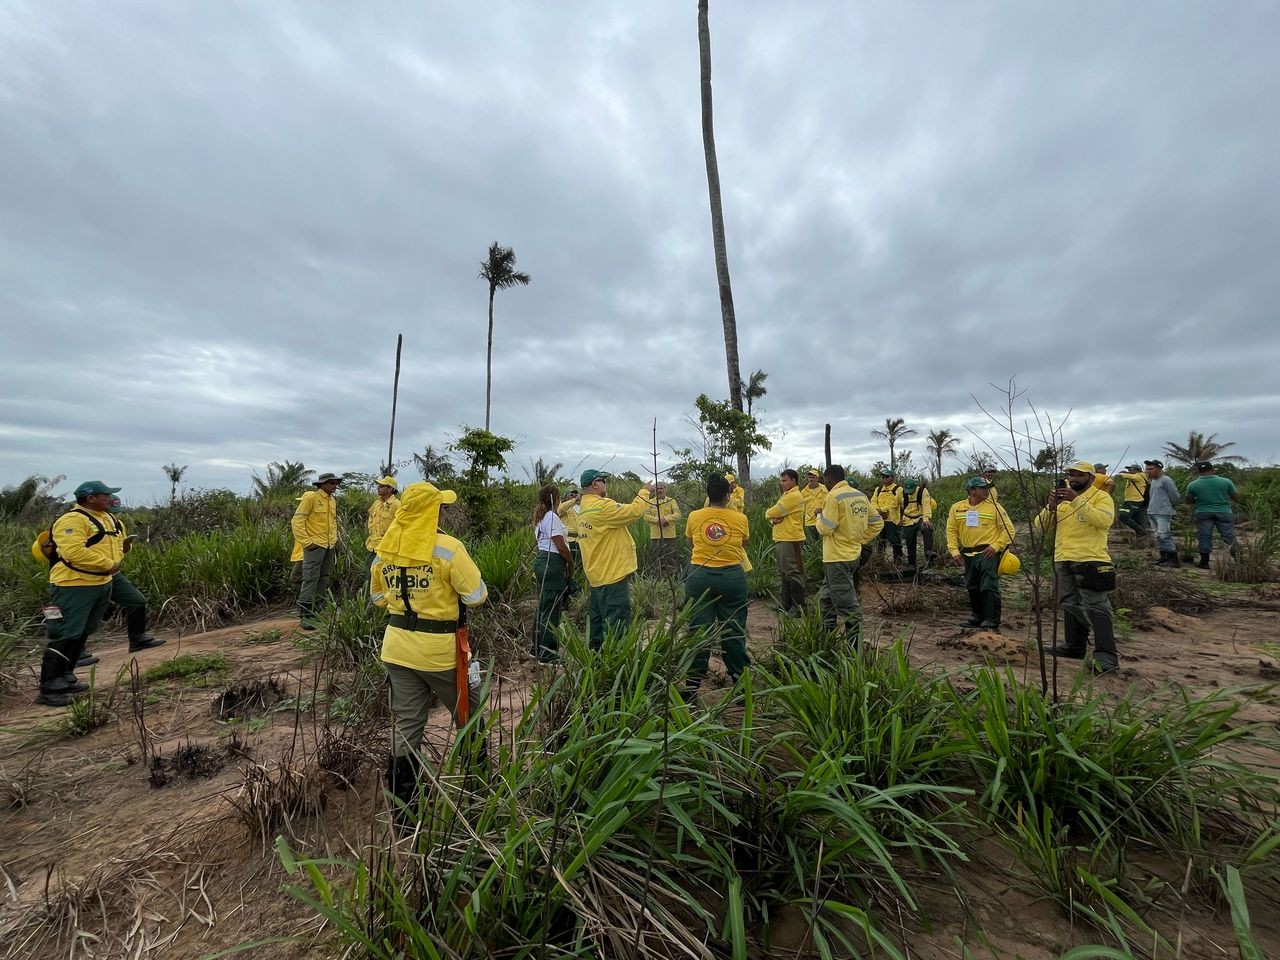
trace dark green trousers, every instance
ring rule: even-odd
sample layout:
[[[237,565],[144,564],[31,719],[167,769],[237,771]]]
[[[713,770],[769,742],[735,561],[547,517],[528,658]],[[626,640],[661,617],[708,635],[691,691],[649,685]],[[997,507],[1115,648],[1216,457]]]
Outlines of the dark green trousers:
[[[923,532],[924,545],[927,559],[933,552],[933,528],[924,528],[922,522],[902,526],[902,533],[905,542],[908,566],[917,566],[917,543],[920,533]]]
[[[588,615],[589,644],[591,649],[600,649],[608,636],[626,630],[630,623],[631,615],[628,578],[615,583],[590,588]]]
[[[971,555],[962,551],[964,563],[965,586],[968,591],[990,591],[999,594],[1000,588],[998,569],[1001,555],[999,551],[993,558],[985,558],[981,552]]]
[[[824,626],[831,630],[843,627],[845,637],[855,649],[860,642],[860,634],[862,617],[858,592],[857,572],[861,561],[824,562],[824,581],[819,591],[818,600]]]
[[[804,545],[803,541],[774,541],[775,557],[780,580],[780,606],[785,611],[802,608],[806,600],[805,577],[803,551]]]
[[[689,626],[697,647],[687,685],[697,687],[708,670],[711,644],[718,639],[727,671],[736,680],[750,664],[746,648],[746,627],[749,596],[746,575],[741,565],[717,568],[692,566],[685,583],[685,600],[692,604]]]
[[[1117,512],[1117,519],[1136,534],[1143,537],[1147,536],[1150,532],[1145,505],[1140,501],[1128,501],[1121,504]]]
[[[147,631],[147,602],[143,594],[122,574],[116,574],[112,580],[110,598],[111,603],[119,607],[125,616],[128,636],[131,642],[137,642]]]
[[[558,651],[557,631],[564,605],[568,596],[568,568],[561,554],[538,550],[534,563],[534,573],[539,589],[533,648],[534,655],[542,659],[553,657]]]
[[[41,666],[40,687],[48,692],[58,686],[65,674],[72,672],[90,635],[100,626],[112,594],[112,582],[89,586],[49,586],[50,605],[57,607],[62,616],[45,620],[47,643]]]

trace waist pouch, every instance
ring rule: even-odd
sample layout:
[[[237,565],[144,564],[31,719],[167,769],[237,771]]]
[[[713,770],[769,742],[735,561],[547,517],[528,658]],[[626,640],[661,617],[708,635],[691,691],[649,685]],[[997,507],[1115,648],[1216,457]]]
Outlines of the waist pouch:
[[[1094,561],[1087,562],[1076,562],[1071,566],[1079,588],[1100,592],[1107,592],[1114,591],[1116,584],[1116,573],[1114,564],[1110,562]]]

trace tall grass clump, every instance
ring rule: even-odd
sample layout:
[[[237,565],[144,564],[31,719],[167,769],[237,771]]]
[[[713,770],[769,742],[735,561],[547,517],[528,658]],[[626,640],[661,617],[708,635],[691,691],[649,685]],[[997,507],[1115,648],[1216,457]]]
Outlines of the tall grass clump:
[[[846,954],[871,953],[871,943],[895,953],[868,913],[877,902],[915,903],[894,856],[905,847],[948,848],[940,830],[905,801],[917,787],[886,790],[852,781],[830,756],[798,757],[780,771],[774,735],[752,721],[757,698],[749,675],[719,708],[691,710],[678,694],[694,653],[679,624],[642,638],[635,627],[594,656],[573,628],[564,630],[563,670],[541,687],[479,788],[469,792],[463,752],[456,750],[422,801],[412,854],[387,850],[373,863],[347,863],[339,880],[282,848],[286,866],[311,882],[295,892],[325,915],[345,942],[374,957],[441,956],[438,944],[449,943],[451,956],[488,957],[546,944],[549,956],[706,955],[706,949],[742,957],[767,937],[769,921],[788,911],[803,911],[823,948]]]
[[[469,551],[493,597],[508,602],[513,602],[533,592],[532,560],[534,556],[535,544],[532,528],[518,530],[497,537],[480,540],[470,547]]]

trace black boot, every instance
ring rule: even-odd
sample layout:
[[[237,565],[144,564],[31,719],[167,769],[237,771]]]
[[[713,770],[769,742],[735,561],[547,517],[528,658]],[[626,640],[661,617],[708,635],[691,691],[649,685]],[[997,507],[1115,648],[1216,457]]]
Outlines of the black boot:
[[[1159,553],[1159,558],[1155,562],[1155,566],[1162,567],[1170,566],[1170,552],[1162,549]]]
[[[391,756],[388,761],[385,776],[386,787],[392,798],[393,821],[397,829],[403,831],[410,830],[417,820],[418,812],[418,767],[416,759],[412,756]]]
[[[299,626],[301,630],[310,632],[316,630],[316,626],[312,621],[312,608],[310,604],[299,602],[298,608]]]
[[[892,549],[892,559],[895,564],[901,564],[903,560],[903,552],[901,546],[894,545]]]
[[[1209,563],[1210,553],[1201,552],[1199,561],[1196,566],[1201,569],[1210,569],[1210,561]]]
[[[969,590],[968,593],[971,613],[970,617],[961,622],[961,626],[969,628],[978,627],[982,622],[984,614],[982,598],[982,592],[978,590]]]
[[[1106,673],[1115,672],[1118,668],[1118,654],[1115,642],[1113,616],[1109,610],[1105,612],[1097,612],[1089,617],[1092,629],[1094,653],[1090,666],[1096,673]]]
[[[995,591],[984,591],[982,595],[984,616],[980,625],[982,629],[998,630],[1001,624],[1001,599],[999,593]]]
[[[76,667],[84,667],[91,666],[100,662],[100,658],[90,653],[86,649],[81,654],[76,663]]]
[[[133,653],[163,645],[167,642],[163,639],[157,638],[149,633],[144,633],[136,637],[130,635],[128,651]]]
[[[1071,614],[1066,614],[1064,618],[1062,639],[1059,643],[1051,648],[1049,652],[1052,656],[1073,659],[1083,659],[1087,651],[1086,633]]]
[[[1168,551],[1168,563],[1165,565],[1172,569],[1180,568],[1181,564],[1178,552],[1177,550]]]

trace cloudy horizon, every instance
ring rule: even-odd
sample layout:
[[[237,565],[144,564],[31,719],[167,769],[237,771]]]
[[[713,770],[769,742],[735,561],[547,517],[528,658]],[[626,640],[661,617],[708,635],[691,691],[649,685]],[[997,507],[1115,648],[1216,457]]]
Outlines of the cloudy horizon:
[[[184,486],[244,490],[269,461],[300,460],[318,471],[373,471],[385,457],[396,334],[405,338],[396,439],[397,460],[484,420],[487,287],[476,275],[490,242],[512,246],[533,283],[496,295],[492,429],[521,441],[509,463],[516,478],[532,460],[641,470],[658,420],[660,450],[688,444],[694,397],[728,395],[700,131],[696,2],[521,4],[353,7],[335,2],[185,3],[0,0],[0,372],[0,486],[34,474],[113,482],[133,504],[168,495],[162,464],[189,464]],[[1000,438],[972,397],[993,408],[1013,376],[1040,410],[1070,417],[1064,434],[1081,455],[1115,464],[1152,456],[1195,431],[1216,435],[1253,462],[1276,463],[1277,355],[1280,124],[1275,123],[1280,6],[1249,1],[1226,8],[1160,4],[787,5],[711,2],[717,144],[743,374],[769,372],[761,422],[777,439],[756,470],[817,460],[828,421],[837,459],[865,469],[888,453],[869,431],[901,416],[921,434],[901,444],[923,466],[925,431],[949,427],[969,449]]]

